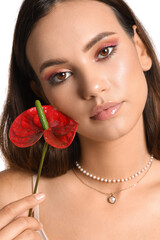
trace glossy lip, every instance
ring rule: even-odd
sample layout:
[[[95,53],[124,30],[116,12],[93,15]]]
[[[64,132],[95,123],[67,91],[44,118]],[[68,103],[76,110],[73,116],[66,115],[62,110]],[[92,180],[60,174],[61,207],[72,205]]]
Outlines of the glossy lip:
[[[110,101],[110,102],[105,103],[101,105],[98,105],[94,107],[92,112],[90,118],[97,120],[99,119],[100,121],[99,117],[101,114],[102,113],[105,111],[106,111],[111,108],[115,107],[115,109],[117,109],[113,114],[109,114],[108,118],[107,116],[105,117],[106,119],[111,117],[112,116],[115,114],[116,114],[116,113],[120,107],[122,103],[123,102],[118,102],[120,103]],[[101,119],[104,120],[105,120],[105,119]]]

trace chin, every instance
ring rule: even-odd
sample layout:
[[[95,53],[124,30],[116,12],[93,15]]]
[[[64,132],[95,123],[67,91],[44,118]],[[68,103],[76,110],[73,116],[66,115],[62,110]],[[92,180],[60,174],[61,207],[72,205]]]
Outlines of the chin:
[[[112,118],[112,122],[108,122],[106,121],[102,122],[99,124],[92,126],[85,127],[85,129],[79,128],[78,134],[83,138],[87,138],[89,141],[89,139],[93,141],[99,142],[103,142],[114,141],[119,139],[130,134],[131,133],[135,130],[137,129],[138,130],[138,134],[143,128],[142,127],[143,121],[142,123],[143,117],[140,116],[134,117],[136,119],[133,119],[133,115],[129,117],[121,117],[113,119]]]

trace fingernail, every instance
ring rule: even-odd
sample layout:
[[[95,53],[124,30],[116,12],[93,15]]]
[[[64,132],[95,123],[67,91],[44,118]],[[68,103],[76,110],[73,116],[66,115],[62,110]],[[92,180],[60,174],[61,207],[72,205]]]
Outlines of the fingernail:
[[[35,195],[36,199],[39,200],[44,199],[45,198],[45,194],[43,193],[39,193]]]

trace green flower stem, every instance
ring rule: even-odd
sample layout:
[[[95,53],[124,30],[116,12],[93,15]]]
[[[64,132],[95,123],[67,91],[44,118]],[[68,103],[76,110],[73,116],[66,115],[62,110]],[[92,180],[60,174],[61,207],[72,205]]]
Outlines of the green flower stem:
[[[44,161],[45,157],[48,147],[48,143],[46,142],[45,141],[43,148],[41,160],[39,167],[39,168],[38,172],[35,186],[33,194],[36,194],[37,190],[40,177]],[[32,215],[32,207],[29,211],[29,213],[28,217],[31,217]]]

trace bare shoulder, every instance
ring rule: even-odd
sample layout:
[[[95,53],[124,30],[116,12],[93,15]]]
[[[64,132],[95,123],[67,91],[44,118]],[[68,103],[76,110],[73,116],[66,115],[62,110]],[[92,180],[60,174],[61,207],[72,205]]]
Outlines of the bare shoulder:
[[[0,187],[1,191],[0,198],[0,208],[1,208],[5,205],[9,204],[11,202],[15,201],[28,195],[32,194],[31,179],[31,174],[21,171],[8,169],[1,172],[0,173]]]

